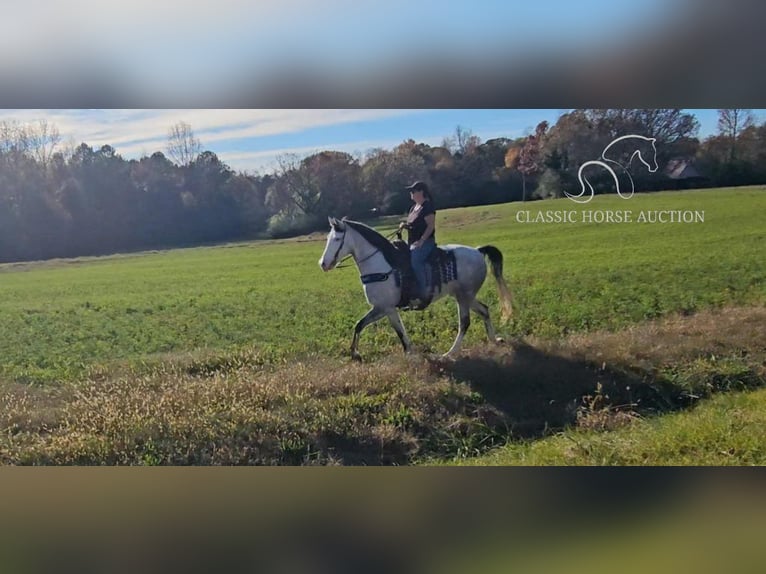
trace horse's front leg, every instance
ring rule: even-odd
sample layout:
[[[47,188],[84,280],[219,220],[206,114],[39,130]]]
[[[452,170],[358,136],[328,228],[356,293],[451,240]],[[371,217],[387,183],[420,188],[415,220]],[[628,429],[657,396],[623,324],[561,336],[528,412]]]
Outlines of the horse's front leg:
[[[361,361],[361,357],[357,351],[360,334],[367,326],[383,318],[386,314],[381,308],[373,307],[362,319],[358,321],[355,327],[354,335],[351,347],[351,356],[353,360]]]

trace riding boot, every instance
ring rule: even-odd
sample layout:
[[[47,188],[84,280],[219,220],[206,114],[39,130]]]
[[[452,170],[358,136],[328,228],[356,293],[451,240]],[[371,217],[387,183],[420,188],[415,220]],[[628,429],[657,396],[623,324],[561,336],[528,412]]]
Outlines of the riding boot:
[[[423,310],[429,306],[431,302],[431,297],[429,293],[411,299],[409,304],[409,308],[413,310]]]

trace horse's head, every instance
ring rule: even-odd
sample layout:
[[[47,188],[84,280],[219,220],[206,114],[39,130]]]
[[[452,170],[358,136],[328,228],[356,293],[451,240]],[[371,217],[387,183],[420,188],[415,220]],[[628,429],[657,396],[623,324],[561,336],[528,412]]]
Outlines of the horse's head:
[[[648,142],[644,147],[637,150],[633,155],[638,155],[639,160],[645,165],[650,173],[655,173],[658,169],[656,142],[656,138],[643,138]]]
[[[347,235],[348,227],[344,221],[333,218],[328,218],[331,228],[327,238],[327,242],[323,253],[318,262],[323,271],[329,271],[335,268],[342,259],[351,252],[352,247],[351,242],[347,240]]]
[[[630,134],[615,139],[608,145],[604,149],[602,156],[604,160],[619,164],[626,169],[636,157],[643,163],[650,173],[655,173],[658,169],[656,142],[656,138],[634,134]],[[621,163],[620,157],[607,157],[608,152],[627,158],[629,153],[630,154],[627,166]],[[609,152],[612,147],[616,148]]]

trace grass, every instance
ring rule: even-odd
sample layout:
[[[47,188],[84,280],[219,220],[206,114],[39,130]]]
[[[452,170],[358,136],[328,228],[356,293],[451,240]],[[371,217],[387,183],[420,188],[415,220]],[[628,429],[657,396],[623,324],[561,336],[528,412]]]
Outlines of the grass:
[[[493,466],[523,465],[527,466],[548,465],[660,465],[721,466],[762,465],[766,463],[766,390],[761,389],[750,393],[735,393],[717,396],[689,411],[653,418],[624,417],[622,428],[602,433],[600,429],[571,429],[544,440],[508,445],[490,454],[464,463]],[[608,411],[596,416],[601,420],[608,417],[614,421],[614,414]]]
[[[427,354],[404,358],[394,332],[386,325],[371,327],[362,336],[363,365],[350,364],[346,356],[353,326],[367,308],[356,273],[349,270],[323,274],[316,263],[324,246],[324,236],[132,255],[0,266],[0,463],[25,464],[402,464],[464,459],[496,450],[478,462],[486,464],[609,464],[764,463],[757,439],[746,441],[747,428],[759,420],[760,394],[744,394],[740,435],[720,418],[699,429],[699,442],[672,450],[673,429],[659,428],[705,412],[700,402],[721,392],[750,390],[764,386],[766,315],[763,214],[766,198],[761,188],[636,195],[629,209],[685,209],[706,211],[703,224],[520,224],[515,217],[518,210],[580,209],[626,209],[627,201],[601,196],[584,208],[565,200],[441,211],[439,241],[475,245],[493,243],[505,253],[507,278],[516,298],[515,318],[499,329],[512,343],[488,349],[478,321],[469,330],[466,353],[456,361],[432,360],[427,353],[446,351],[457,331],[454,304],[438,304],[421,315],[405,314],[404,321],[416,346]],[[480,295],[498,315],[496,289],[489,281]],[[642,448],[632,446],[638,434],[654,437]]]
[[[0,464],[409,464],[414,462],[463,461],[495,449],[478,464],[759,464],[766,462],[766,445],[762,431],[764,394],[730,395],[707,404],[703,400],[723,393],[759,389],[766,383],[766,308],[731,309],[663,319],[622,331],[582,334],[555,341],[535,340],[472,350],[454,361],[397,355],[364,365],[326,357],[275,365],[256,356],[230,356],[228,361],[184,361],[160,363],[148,372],[129,372],[57,387],[5,385],[0,394]],[[696,410],[668,415],[701,404]]]
[[[504,390],[501,395],[505,412],[516,416],[516,439],[488,454],[459,463],[477,465],[733,465],[766,463],[766,435],[761,428],[766,412],[766,334],[766,308],[744,308],[655,321],[620,332],[580,335],[553,342],[540,342],[511,361],[514,370],[505,383],[514,385],[513,391]],[[521,427],[519,422],[531,422],[531,426]]]
[[[41,385],[72,380],[124,363],[132,367],[179,354],[235,353],[255,349],[278,360],[316,354],[345,357],[353,325],[367,308],[356,273],[347,269],[323,275],[316,262],[324,247],[323,235],[301,239],[80,260],[0,266],[0,378]],[[678,312],[691,313],[703,309],[764,302],[764,234],[761,215],[766,211],[766,196],[760,188],[641,195],[630,200],[630,209],[702,209],[706,215],[705,224],[517,224],[518,210],[579,209],[625,209],[627,202],[616,197],[598,197],[584,208],[566,200],[450,210],[440,213],[440,242],[475,245],[492,243],[504,251],[507,275],[517,303],[514,321],[501,329],[507,337],[555,337],[600,329],[616,330],[638,322]],[[425,351],[446,351],[457,330],[454,305],[441,302],[421,315],[406,314],[404,321],[414,341]],[[372,360],[396,352],[399,342],[391,329],[378,326],[364,332],[361,353]],[[480,296],[496,310],[496,287],[488,281]],[[467,344],[478,344],[484,339],[480,329],[470,329]]]
[[[374,367],[352,364],[335,364],[319,361],[297,362],[280,369],[239,368],[213,374],[200,374],[173,364],[143,376],[132,375],[51,391],[30,387],[10,388],[0,395],[0,428],[6,429],[6,436],[0,439],[0,462],[18,464],[123,464],[146,465],[169,464],[403,464],[425,451],[446,456],[461,454],[460,446],[498,434],[483,422],[482,409],[490,411],[470,388],[438,376],[429,361],[419,358],[385,360]]]

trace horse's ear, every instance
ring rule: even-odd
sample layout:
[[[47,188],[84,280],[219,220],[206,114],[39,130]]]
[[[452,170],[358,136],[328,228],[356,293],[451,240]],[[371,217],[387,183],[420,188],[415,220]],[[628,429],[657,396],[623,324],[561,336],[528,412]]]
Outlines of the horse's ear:
[[[344,226],[342,222],[332,217],[328,217],[328,220],[331,226],[334,230],[339,232],[344,230]]]

